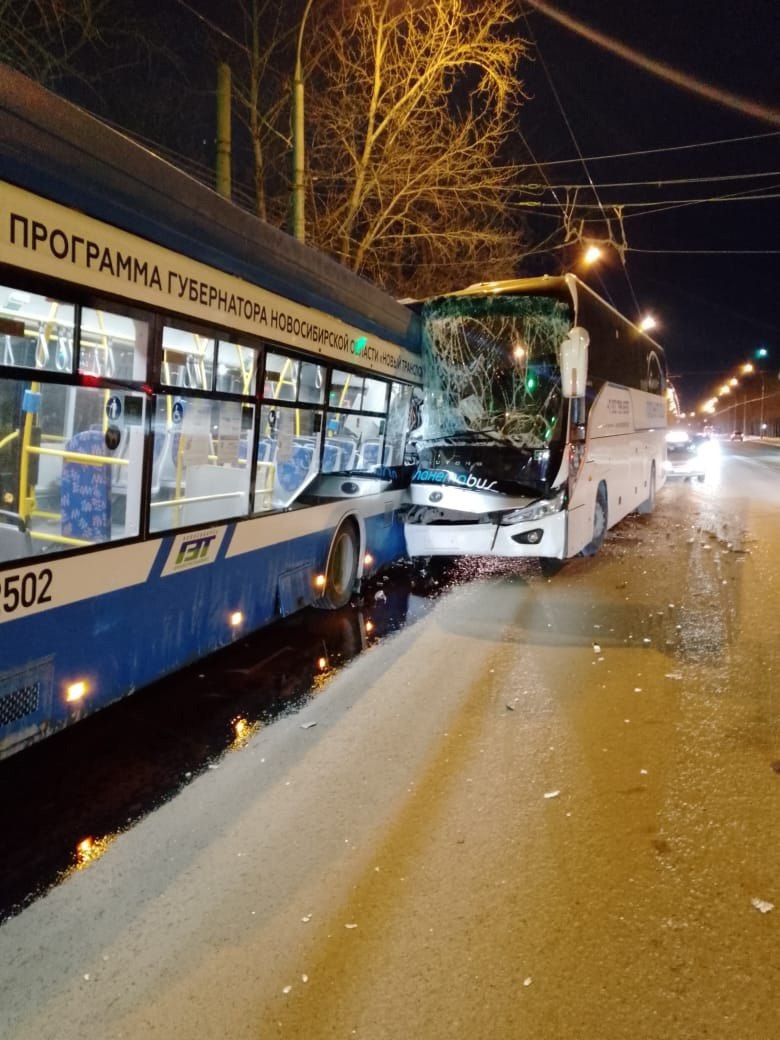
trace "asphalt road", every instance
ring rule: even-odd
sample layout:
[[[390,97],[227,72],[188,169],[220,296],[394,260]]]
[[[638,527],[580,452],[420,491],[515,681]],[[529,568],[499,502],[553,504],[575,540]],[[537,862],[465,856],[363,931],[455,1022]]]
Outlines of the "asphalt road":
[[[704,484],[670,483],[659,494],[655,516],[630,518],[613,531],[597,558],[574,561],[550,581],[530,566],[463,566],[451,590],[421,607],[423,618],[373,646],[335,676],[301,711],[255,729],[163,806],[95,853],[93,862],[0,926],[0,1036],[3,1040],[324,1038],[518,1040],[775,1040],[780,1026],[780,657],[776,640],[780,615],[780,456],[772,446],[749,443],[728,448],[718,470]]]

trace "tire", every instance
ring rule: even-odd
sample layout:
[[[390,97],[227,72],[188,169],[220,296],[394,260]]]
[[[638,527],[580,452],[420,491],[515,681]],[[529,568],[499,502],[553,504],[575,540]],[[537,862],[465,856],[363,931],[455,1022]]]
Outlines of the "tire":
[[[656,475],[655,464],[654,461],[651,465],[648,498],[640,504],[637,511],[640,515],[648,515],[652,513],[655,507],[656,491]]]
[[[593,539],[581,550],[581,555],[587,557],[593,556],[600,548],[604,541],[608,527],[608,502],[606,485],[602,481],[598,488],[594,508]]]
[[[561,559],[556,558],[540,557],[539,562],[540,570],[543,577],[551,578],[558,574],[564,565],[566,561]]]
[[[454,568],[459,557],[453,556],[436,556],[428,558],[425,568],[429,575],[436,580],[445,580]]]
[[[345,521],[338,529],[329,550],[325,579],[325,589],[322,595],[313,605],[321,609],[337,610],[348,604],[352,595],[357,577],[359,556],[359,536],[352,521]]]

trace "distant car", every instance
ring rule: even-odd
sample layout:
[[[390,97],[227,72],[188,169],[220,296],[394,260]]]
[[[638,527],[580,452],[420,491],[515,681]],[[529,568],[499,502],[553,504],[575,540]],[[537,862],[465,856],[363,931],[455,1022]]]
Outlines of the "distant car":
[[[712,450],[710,439],[702,435],[691,436],[685,429],[673,429],[668,432],[666,436],[667,459],[666,466],[667,478],[675,478],[688,480],[695,479],[702,482],[706,479],[708,458]]]
[[[740,430],[735,430],[730,436],[731,441],[743,441],[743,432]]]

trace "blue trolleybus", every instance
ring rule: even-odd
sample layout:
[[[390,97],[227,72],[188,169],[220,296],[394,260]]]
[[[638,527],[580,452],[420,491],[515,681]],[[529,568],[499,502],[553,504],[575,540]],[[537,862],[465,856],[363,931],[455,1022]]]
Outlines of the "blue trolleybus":
[[[326,257],[258,220],[108,127],[0,65],[0,758],[9,754],[280,617],[310,604],[338,609],[367,575],[405,553],[400,507],[410,472],[403,467],[412,395],[422,376],[417,318],[411,311]]]

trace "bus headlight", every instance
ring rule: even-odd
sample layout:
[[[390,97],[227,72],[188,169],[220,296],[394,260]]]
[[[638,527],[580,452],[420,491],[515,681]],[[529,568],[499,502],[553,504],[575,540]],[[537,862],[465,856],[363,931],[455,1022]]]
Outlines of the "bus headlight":
[[[502,515],[499,523],[504,526],[524,522],[536,521],[559,512],[566,506],[566,488],[561,488],[552,498],[539,500],[526,507],[508,512]]]

